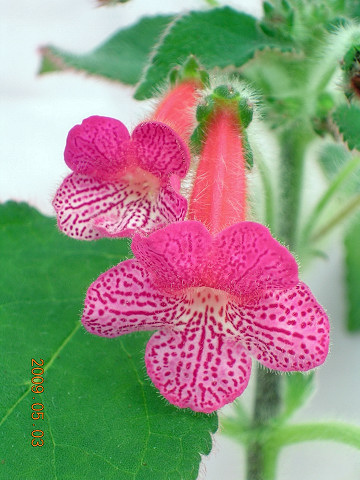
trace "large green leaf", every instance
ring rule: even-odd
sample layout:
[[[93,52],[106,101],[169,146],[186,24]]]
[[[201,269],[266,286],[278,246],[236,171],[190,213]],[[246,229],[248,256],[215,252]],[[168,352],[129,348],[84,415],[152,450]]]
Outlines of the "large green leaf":
[[[342,105],[338,106],[333,115],[333,119],[337,125],[340,132],[343,136],[344,141],[347,143],[350,149],[354,149],[360,150],[360,109],[357,105],[353,104],[351,105]]]
[[[345,238],[346,266],[346,275],[347,293],[348,305],[347,326],[350,331],[360,331],[360,298],[359,294],[360,288],[360,222],[358,222],[347,234]]]
[[[158,17],[145,18],[141,19],[138,23],[128,28],[121,30],[97,48],[88,54],[78,55],[65,51],[53,46],[46,46],[41,49],[42,57],[42,62],[39,73],[41,74],[58,71],[73,69],[128,84],[134,84],[138,82],[152,47],[156,42],[161,33],[172,19],[170,16],[156,16]]]
[[[155,90],[164,80],[174,64],[181,64],[190,54],[194,54],[206,68],[234,66],[240,66],[253,57],[256,51],[269,47],[275,47],[283,49],[290,49],[289,45],[276,38],[266,36],[258,27],[256,18],[228,7],[224,8],[198,12],[192,12],[180,18],[168,29],[154,55],[141,83],[136,91],[135,98],[142,99],[151,97]]]
[[[10,202],[0,208],[0,253],[2,274],[0,278],[0,355],[1,359],[0,416],[1,433],[0,478],[15,480],[65,480],[85,478],[90,479],[142,480],[196,479],[201,455],[209,453],[211,446],[211,433],[217,429],[217,415],[195,414],[188,410],[180,410],[167,403],[152,385],[145,372],[143,356],[149,333],[138,333],[114,339],[101,338],[86,333],[79,322],[79,316],[87,286],[101,273],[128,255],[128,240],[101,240],[94,242],[79,242],[68,238],[57,231],[54,219],[45,217],[26,205]],[[31,388],[31,358],[44,360],[44,393],[32,393]],[[31,444],[33,430],[44,431],[44,446],[34,448]],[[31,419],[32,405],[36,403],[44,405],[45,419]]]

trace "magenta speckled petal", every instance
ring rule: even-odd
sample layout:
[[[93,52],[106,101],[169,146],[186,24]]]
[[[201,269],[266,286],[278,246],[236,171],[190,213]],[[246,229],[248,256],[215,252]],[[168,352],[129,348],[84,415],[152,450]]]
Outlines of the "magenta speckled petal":
[[[223,335],[215,335],[203,323],[196,327],[191,324],[184,330],[175,332],[165,328],[151,337],[146,347],[145,360],[147,371],[151,379],[160,392],[169,402],[182,408],[190,408],[195,411],[210,413],[235,400],[244,390],[247,386],[251,370],[251,360],[240,343],[236,343]]]
[[[120,237],[131,236],[136,232],[148,233],[165,226],[170,223],[183,220],[186,214],[187,206],[187,200],[179,194],[174,191],[171,186],[165,186],[160,188],[157,196],[153,196],[148,194],[139,188],[138,193],[138,200],[134,201],[134,192],[124,199],[124,207],[114,215],[101,215],[95,219],[94,224],[97,230],[105,237]]]
[[[118,120],[106,117],[97,116],[93,116],[86,119],[79,125],[74,126],[70,131],[68,135],[64,155],[66,163],[75,173],[89,175],[100,179],[114,181],[129,164],[129,159],[126,151],[129,143],[129,133],[125,126]]]
[[[168,126],[159,122],[145,122],[138,125],[133,132],[131,137],[138,165],[143,169],[150,172],[160,178],[162,178],[174,173],[183,178],[186,174],[188,170],[190,162],[190,154],[187,147],[180,137]]]
[[[277,291],[268,291],[252,304],[239,305],[233,301],[228,304],[227,318],[236,328],[239,339],[252,356],[266,367],[276,370],[285,371],[306,371],[322,364],[328,354],[329,342],[329,322],[326,313],[313,296],[308,286],[300,282],[296,287],[281,292]]]
[[[83,325],[89,332],[100,336],[113,337],[140,330],[154,330],[177,321],[176,317],[184,314],[185,308],[182,302],[182,297],[169,297],[162,294],[153,287],[152,283],[143,267],[134,258],[123,262],[104,273],[89,287],[85,301],[85,306],[82,319]]]
[[[206,266],[206,253],[211,246],[211,235],[201,223],[193,221],[175,223],[153,233],[146,238],[136,235],[133,240],[132,249],[136,257],[149,271],[158,287],[167,290],[178,290],[187,287],[202,285],[202,274]]]
[[[289,251],[272,237],[268,229],[260,224],[249,222],[241,222],[224,230],[214,237],[212,251],[209,257],[209,266],[207,276],[207,284],[236,295],[252,294],[268,288],[275,289],[283,289],[295,286],[298,282],[298,268],[295,260]]]
[[[84,240],[91,240],[103,237],[119,237],[130,236],[136,231],[147,233],[161,226],[184,218],[187,204],[186,199],[174,191],[171,185],[162,187],[147,180],[145,176],[136,176],[131,179],[128,174],[122,181],[114,182],[107,182],[83,175],[71,174],[63,182],[56,194],[53,203],[58,219],[58,226],[65,234],[71,237]]]

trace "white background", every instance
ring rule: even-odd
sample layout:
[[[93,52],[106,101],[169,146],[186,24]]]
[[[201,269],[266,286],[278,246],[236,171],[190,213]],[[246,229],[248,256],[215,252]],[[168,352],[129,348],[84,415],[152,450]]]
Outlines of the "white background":
[[[11,199],[27,201],[47,214],[52,214],[51,199],[62,179],[68,172],[62,156],[67,133],[72,126],[93,114],[111,116],[120,119],[131,129],[148,114],[151,104],[147,102],[138,102],[132,99],[133,89],[79,74],[63,73],[37,77],[40,60],[37,48],[49,43],[74,52],[84,53],[96,46],[119,28],[134,23],[141,15],[179,12],[190,8],[197,9],[207,8],[204,0],[132,0],[127,4],[111,8],[96,8],[95,0],[22,0],[10,1],[0,0],[1,13],[0,90],[0,201]],[[325,365],[317,370],[318,391],[310,403],[296,416],[295,421],[305,420],[334,419],[352,421],[360,424],[360,336],[348,336],[343,327],[345,312],[343,280],[343,258],[340,242],[334,242],[329,245],[329,261],[317,261],[304,276],[318,299],[327,309],[332,322],[331,352]],[[277,480],[360,480],[360,453],[348,447],[323,442],[292,446],[282,452]],[[214,441],[215,445],[210,457],[205,459],[201,468],[200,478],[208,480],[244,480],[243,464],[244,460],[241,448],[217,433]],[[225,2],[254,14],[260,14],[260,1]],[[251,384],[244,396],[244,402],[250,403],[252,390]]]

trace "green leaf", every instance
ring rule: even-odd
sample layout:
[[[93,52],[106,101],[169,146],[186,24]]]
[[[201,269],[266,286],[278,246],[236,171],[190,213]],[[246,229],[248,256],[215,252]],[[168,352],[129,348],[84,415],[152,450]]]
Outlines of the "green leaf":
[[[340,191],[348,196],[360,192],[360,169],[359,156],[355,154],[358,160],[352,160],[353,157],[346,147],[341,144],[331,144],[329,143],[324,146],[319,155],[319,162],[327,179],[332,181],[347,168],[351,169],[349,176],[341,187]],[[355,168],[350,168],[351,164],[353,164]]]
[[[266,36],[257,26],[257,20],[253,17],[244,13],[238,12],[228,7],[199,12],[192,12],[180,18],[168,29],[154,55],[142,81],[135,94],[135,98],[142,99],[151,97],[157,87],[161,84],[175,64],[181,64],[191,54],[195,55],[200,62],[207,68],[234,66],[240,66],[253,57],[256,51],[269,47],[289,50],[292,46],[274,38]]]
[[[327,179],[332,180],[345,164],[350,160],[351,156],[350,152],[341,144],[337,143],[326,143],[320,152],[318,160]]]
[[[101,338],[86,333],[78,321],[87,287],[99,274],[128,256],[128,240],[101,240],[94,242],[79,242],[66,237],[57,231],[54,218],[45,217],[26,205],[11,202],[0,207],[0,260],[3,274],[0,278],[0,351],[2,371],[0,391],[0,439],[2,447],[0,457],[0,478],[16,480],[68,480],[77,479],[166,480],[197,479],[201,453],[208,454],[211,447],[211,433],[217,429],[217,415],[195,414],[189,410],[181,410],[167,403],[153,386],[146,375],[143,357],[149,333],[138,333],[114,339]],[[39,362],[44,359],[44,374],[37,378],[43,378],[44,393],[32,393],[31,358]],[[32,447],[31,442],[34,429],[44,432],[44,447]],[[37,410],[45,412],[44,419],[31,419],[33,404]]]
[[[137,24],[119,31],[96,49],[89,53],[82,55],[78,55],[65,51],[53,46],[46,46],[41,49],[42,58],[42,62],[39,73],[41,74],[72,69],[85,72],[88,74],[100,76],[105,78],[132,85],[137,83],[140,77],[149,55],[152,47],[156,42],[161,33],[172,19],[172,16],[159,16],[141,19]]]
[[[359,296],[360,286],[360,222],[359,221],[347,234],[345,238],[346,281],[348,306],[347,321],[347,326],[349,331],[356,332],[360,331],[360,298]]]
[[[289,445],[311,441],[328,441],[342,443],[360,450],[360,426],[349,424],[342,422],[313,422],[294,425],[285,425],[275,430],[269,442],[272,453],[278,451],[283,447]]]
[[[342,135],[344,140],[348,145],[350,149],[354,149],[360,150],[360,109],[357,105],[353,104],[348,106],[346,105],[341,105],[337,108],[333,114],[333,118],[338,127],[339,130]]]
[[[299,408],[304,405],[305,402],[314,390],[314,373],[312,372],[304,374],[305,373],[295,372],[297,373],[292,373],[286,376],[285,386],[284,405],[284,412],[283,417],[288,418]]]

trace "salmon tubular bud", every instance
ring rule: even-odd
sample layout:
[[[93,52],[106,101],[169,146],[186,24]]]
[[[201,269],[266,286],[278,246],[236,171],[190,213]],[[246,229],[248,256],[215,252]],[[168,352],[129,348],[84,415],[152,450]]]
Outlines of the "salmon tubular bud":
[[[222,86],[215,89],[212,95],[208,97],[205,105],[200,106],[197,115],[199,126],[195,134],[195,141],[200,143],[200,157],[189,205],[187,219],[201,221],[213,235],[234,224],[246,220],[246,199],[247,195],[246,178],[246,167],[249,150],[245,130],[252,118],[252,110],[247,103],[239,94],[228,87]]]
[[[175,67],[170,74],[170,89],[159,103],[152,117],[152,121],[157,121],[165,123],[169,126],[188,144],[196,121],[195,115],[196,107],[199,101],[199,93],[202,88],[208,84],[208,75],[199,65],[194,56],[190,56],[182,67]]]

